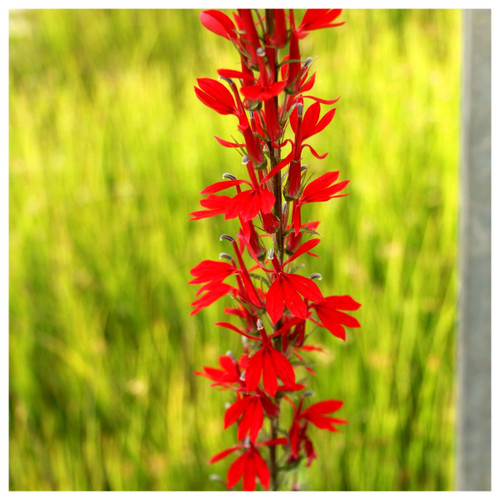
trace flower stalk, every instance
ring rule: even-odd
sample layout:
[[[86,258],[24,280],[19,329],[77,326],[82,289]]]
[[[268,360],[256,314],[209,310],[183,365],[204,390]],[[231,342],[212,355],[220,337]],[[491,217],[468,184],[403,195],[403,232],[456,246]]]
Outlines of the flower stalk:
[[[209,462],[214,463],[232,454],[238,454],[227,473],[227,487],[232,490],[241,479],[245,490],[255,490],[258,481],[265,489],[277,490],[284,485],[284,469],[293,471],[289,489],[298,490],[297,469],[303,459],[310,466],[316,455],[308,430],[312,426],[334,432],[347,421],[330,416],[342,407],[343,401],[330,399],[305,405],[306,385],[296,380],[314,372],[305,354],[321,348],[304,342],[310,338],[305,332],[320,327],[345,340],[345,327],[359,328],[358,320],[343,311],[356,310],[361,305],[348,295],[324,296],[314,279],[322,277],[313,271],[308,277],[300,275],[296,260],[306,255],[318,257],[312,250],[320,243],[317,221],[302,222],[301,208],[304,204],[322,202],[345,196],[344,190],[349,181],[338,181],[339,171],[326,172],[308,183],[302,163],[305,148],[317,159],[324,159],[328,153],[318,154],[306,140],[327,128],[335,114],[335,108],[326,111],[321,107],[334,105],[338,99],[326,100],[309,94],[315,83],[315,74],[309,75],[312,59],[301,60],[300,40],[316,29],[340,26],[344,22],[336,22],[341,13],[339,9],[309,9],[297,24],[293,10],[273,9],[260,10],[239,9],[232,19],[222,11],[208,10],[200,14],[201,23],[210,31],[229,40],[239,53],[241,69],[218,69],[220,80],[200,78],[194,92],[201,102],[220,114],[236,116],[240,138],[237,142],[216,138],[222,146],[239,150],[249,180],[227,173],[202,191],[201,209],[191,213],[193,221],[222,214],[226,220],[236,219],[241,226],[238,234],[220,236],[232,244],[232,253],[220,253],[221,261],[205,260],[193,268],[191,284],[201,285],[192,304],[194,315],[227,295],[233,298],[234,306],[223,311],[234,320],[215,324],[241,337],[243,352],[238,359],[232,353],[219,357],[220,368],[205,367],[197,374],[212,380],[212,386],[231,391],[235,395],[224,416],[224,428],[237,427],[237,444],[215,455]],[[286,436],[279,430],[288,426]]]

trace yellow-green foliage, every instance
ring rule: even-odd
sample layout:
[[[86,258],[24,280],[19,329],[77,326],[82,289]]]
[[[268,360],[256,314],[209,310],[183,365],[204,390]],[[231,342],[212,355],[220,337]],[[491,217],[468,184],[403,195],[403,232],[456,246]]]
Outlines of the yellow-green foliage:
[[[10,12],[10,488],[16,490],[76,489],[147,490],[221,489],[220,484],[208,481],[209,473],[224,475],[228,462],[207,466],[209,457],[235,440],[234,429],[223,431],[224,404],[230,395],[210,389],[207,381],[192,374],[203,365],[215,366],[219,355],[230,349],[240,353],[239,338],[212,325],[222,317],[221,303],[192,318],[189,314],[195,288],[186,285],[191,267],[228,249],[217,237],[237,227],[216,219],[188,223],[188,212],[198,209],[199,190],[225,172],[242,173],[239,155],[218,145],[213,136],[231,137],[237,120],[216,114],[196,100],[192,87],[197,77],[216,77],[216,67],[237,67],[239,59],[229,43],[200,27],[197,11],[41,10]],[[314,334],[327,353],[315,356],[317,376],[311,383],[319,399],[345,400],[340,416],[350,421],[342,434],[313,432],[319,457],[311,468],[299,471],[303,489],[398,490],[453,488],[454,354],[460,57],[460,12],[452,10],[354,10],[343,13],[344,27],[312,32],[303,42],[303,55],[316,57],[316,95],[329,99],[342,95],[334,122],[312,142],[319,152],[331,152],[323,162],[304,155],[312,173],[341,170],[341,179],[350,178],[349,197],[305,209],[305,217],[321,221],[321,259],[305,259],[307,272],[322,272],[324,294],[350,294],[363,305],[357,314],[363,329],[349,331],[346,344],[322,330]]]

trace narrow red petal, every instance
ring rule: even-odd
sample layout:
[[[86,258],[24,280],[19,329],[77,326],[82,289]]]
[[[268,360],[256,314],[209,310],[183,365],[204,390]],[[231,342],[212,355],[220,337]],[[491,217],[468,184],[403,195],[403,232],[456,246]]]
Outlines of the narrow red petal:
[[[274,325],[282,316],[284,306],[283,301],[283,295],[281,281],[278,277],[271,285],[267,293],[266,298],[266,309],[271,318]]]
[[[245,380],[248,392],[252,392],[256,389],[259,384],[262,372],[263,364],[263,349],[260,349],[250,358],[248,367],[245,373]]]

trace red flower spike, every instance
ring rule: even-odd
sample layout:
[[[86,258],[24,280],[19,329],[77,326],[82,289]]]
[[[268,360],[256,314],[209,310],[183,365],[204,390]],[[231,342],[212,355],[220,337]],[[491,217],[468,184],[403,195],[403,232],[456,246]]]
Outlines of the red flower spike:
[[[227,486],[232,489],[241,479],[245,490],[254,490],[258,481],[267,489],[271,486],[271,470],[278,470],[273,477],[273,490],[280,481],[281,469],[276,462],[277,454],[261,455],[260,447],[284,445],[288,454],[288,463],[293,468],[306,456],[308,467],[317,456],[307,430],[310,425],[336,433],[338,425],[348,422],[330,416],[342,406],[341,401],[327,400],[304,408],[304,395],[296,406],[287,394],[302,391],[306,385],[296,383],[295,367],[300,366],[313,373],[303,356],[304,351],[320,350],[313,345],[304,345],[306,337],[306,321],[327,329],[334,335],[345,339],[344,327],[359,327],[358,321],[344,311],[356,310],[360,305],[349,296],[324,296],[312,279],[288,271],[302,255],[317,256],[313,251],[320,242],[319,238],[303,237],[304,233],[315,233],[318,222],[301,223],[301,209],[304,204],[327,201],[340,196],[349,181],[338,181],[339,172],[327,172],[310,183],[302,164],[304,151],[318,159],[326,158],[327,153],[319,154],[306,140],[326,129],[334,117],[336,109],[322,110],[322,105],[333,105],[339,99],[329,100],[306,94],[314,88],[316,75],[310,72],[312,58],[302,60],[299,41],[314,30],[339,26],[340,9],[309,9],[296,26],[293,9],[286,15],[284,9],[268,9],[265,13],[241,8],[232,19],[219,10],[204,10],[200,16],[201,24],[213,33],[230,41],[237,48],[239,63],[237,68],[216,70],[222,82],[209,78],[199,78],[194,90],[198,99],[220,115],[235,115],[244,140],[215,138],[223,147],[237,149],[246,168],[247,180],[229,175],[203,189],[202,209],[191,213],[191,221],[223,214],[225,219],[239,219],[239,232],[235,238],[224,234],[221,239],[232,242],[235,257],[220,254],[230,262],[203,260],[191,270],[191,284],[199,285],[191,315],[228,294],[237,303],[223,311],[238,318],[237,322],[220,321],[215,324],[241,336],[244,355],[237,361],[231,353],[219,359],[220,368],[204,367],[197,375],[208,378],[214,388],[235,390],[236,397],[225,413],[224,424],[226,428],[236,423],[240,443],[217,454],[209,462],[214,463],[237,451],[237,455],[227,473]],[[266,419],[281,418],[277,401],[282,398],[291,403],[294,415],[288,438],[275,438],[256,443]],[[268,334],[263,326],[268,314],[275,326]],[[293,131],[289,139],[282,136],[289,122]],[[270,248],[272,270],[266,266],[267,248]],[[247,266],[244,256],[245,247],[253,263]],[[231,275],[237,286],[224,283]],[[314,101],[304,109],[305,98]],[[277,189],[279,175],[282,179],[281,190]],[[287,155],[283,147],[289,144],[291,148]],[[279,53],[288,44],[287,54]]]

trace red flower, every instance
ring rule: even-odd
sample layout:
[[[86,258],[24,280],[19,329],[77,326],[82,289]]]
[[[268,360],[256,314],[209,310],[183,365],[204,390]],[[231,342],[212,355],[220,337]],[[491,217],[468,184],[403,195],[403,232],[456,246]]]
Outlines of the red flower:
[[[200,204],[208,210],[195,211],[191,213],[192,218],[189,220],[198,220],[209,217],[225,213],[226,206],[231,197],[223,195],[211,195],[206,198],[201,200],[200,199]]]
[[[220,283],[215,286],[205,291],[207,292],[191,303],[194,308],[190,314],[192,315],[196,314],[206,307],[210,305],[225,295],[232,293],[233,295],[237,295],[238,290],[230,285],[224,283]]]
[[[287,438],[279,438],[254,444],[250,443],[247,445],[243,444],[239,444],[223,451],[213,457],[208,463],[212,464],[224,458],[234,452],[241,449],[245,449],[245,452],[237,458],[230,467],[227,474],[227,484],[228,488],[234,487],[243,476],[243,487],[245,491],[251,491],[255,490],[256,482],[257,477],[265,489],[269,489],[270,473],[266,463],[262,458],[257,448],[264,446],[275,446],[281,444],[287,444]]]
[[[343,326],[354,328],[360,327],[360,323],[353,317],[339,310],[357,310],[361,305],[349,296],[345,295],[343,296],[333,296],[325,297],[323,301],[311,304],[311,306],[316,312],[324,327],[328,329],[333,335],[345,340],[345,330]]]
[[[210,367],[203,367],[203,372],[194,371],[195,375],[203,376],[215,382],[210,386],[221,386],[225,388],[234,388],[234,386],[243,386],[243,382],[241,379],[241,372],[246,369],[248,363],[248,359],[246,355],[241,356],[238,363],[232,356],[225,355],[219,357],[219,365],[221,366],[222,370]]]
[[[194,87],[195,92],[198,98],[206,105],[223,115],[232,114],[239,117],[239,113],[232,95],[226,87],[216,80],[208,78],[199,78],[197,81],[200,88]]]
[[[262,392],[258,390],[256,395],[248,395],[238,399],[235,403],[228,408],[225,415],[224,426],[226,429],[241,417],[238,427],[238,434],[237,438],[240,442],[248,434],[252,442],[255,442],[259,432],[263,425],[264,417],[264,413],[270,417],[278,416],[279,412],[279,408]]]
[[[200,15],[201,24],[209,30],[218,35],[233,41],[239,40],[236,32],[236,28],[232,20],[224,13],[216,10],[205,10]]]
[[[248,367],[245,373],[245,380],[248,392],[252,392],[256,390],[262,377],[264,389],[270,396],[274,397],[277,391],[278,385],[277,379],[280,378],[285,385],[291,385],[295,384],[295,374],[292,366],[289,360],[281,353],[272,346],[270,339],[267,335],[263,327],[259,329],[262,336],[262,347],[250,358]],[[282,332],[275,332],[272,336],[276,336]]]
[[[302,21],[297,30],[299,39],[305,37],[309,31],[324,28],[335,27],[343,25],[346,22],[334,23],[332,22],[339,17],[343,9],[308,9],[304,15]]]
[[[281,266],[274,255],[272,261],[275,271],[275,278],[268,291],[266,297],[266,309],[274,323],[281,319],[285,304],[292,314],[302,319],[308,318],[307,307],[300,295],[315,302],[323,300],[323,295],[317,286],[311,279],[295,274],[283,272],[283,267],[294,260],[299,256],[309,251],[321,241],[318,238],[307,242],[300,246],[298,250]]]
[[[347,193],[343,194],[337,194],[345,188],[349,182],[349,180],[336,183],[334,182],[338,179],[339,173],[337,170],[336,172],[328,172],[311,182],[305,187],[301,196],[299,199],[294,201],[292,217],[295,234],[298,235],[301,225],[301,206],[308,203],[317,202],[325,202],[333,198],[348,196]]]
[[[199,293],[209,288],[213,285],[221,282],[229,276],[237,272],[237,269],[232,265],[228,263],[220,261],[205,260],[200,263],[191,269],[190,274],[196,277],[187,284],[196,284],[207,283],[204,287],[200,288]]]
[[[308,460],[308,467],[316,456],[313,445],[306,433],[308,422],[321,429],[325,429],[331,432],[340,432],[334,425],[347,424],[347,421],[327,416],[325,415],[338,411],[342,406],[344,402],[335,400],[328,400],[314,404],[302,412],[302,407],[305,399],[302,397],[294,415],[292,425],[289,431],[289,436],[292,454],[290,458],[297,459],[300,451],[301,446],[303,443]]]

